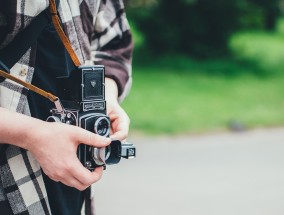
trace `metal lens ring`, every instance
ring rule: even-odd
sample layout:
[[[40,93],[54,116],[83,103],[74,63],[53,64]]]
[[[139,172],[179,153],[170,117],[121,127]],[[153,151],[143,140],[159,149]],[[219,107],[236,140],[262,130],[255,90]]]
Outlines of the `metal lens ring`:
[[[98,148],[94,147],[93,149],[92,147],[92,151],[93,159],[97,165],[104,165],[105,163],[105,148]]]
[[[61,122],[61,120],[56,116],[49,116],[46,121],[49,122]]]
[[[108,118],[106,117],[98,117],[94,125],[94,130],[96,134],[103,136],[108,136],[110,133],[110,122]]]
[[[92,148],[92,153],[93,159],[97,165],[102,165],[106,164],[107,159],[110,157],[111,153],[111,147],[109,146],[101,148],[95,148],[97,147]]]

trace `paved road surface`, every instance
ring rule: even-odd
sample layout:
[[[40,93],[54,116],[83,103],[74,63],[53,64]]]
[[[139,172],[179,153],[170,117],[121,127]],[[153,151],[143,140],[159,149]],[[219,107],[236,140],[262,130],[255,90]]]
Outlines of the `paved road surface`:
[[[98,215],[231,215],[284,215],[284,129],[273,129],[269,130],[259,130],[236,134],[215,134],[203,136],[179,137],[131,137],[130,141],[136,144],[139,156],[133,160],[122,162],[118,165],[110,167],[105,172],[103,179],[96,186],[96,206]]]

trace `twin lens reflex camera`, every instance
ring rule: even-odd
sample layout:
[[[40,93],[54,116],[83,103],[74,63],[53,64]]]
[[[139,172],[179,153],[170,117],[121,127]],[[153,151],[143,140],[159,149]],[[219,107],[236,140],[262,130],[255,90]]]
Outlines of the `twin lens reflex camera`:
[[[62,102],[55,107],[57,108],[51,110],[51,115],[46,120],[50,122],[60,122],[80,127],[102,136],[109,137],[111,127],[109,118],[106,114],[105,87],[105,70],[104,66],[96,65],[94,66],[82,66],[71,73],[70,77],[58,78],[58,84],[60,84],[58,96]],[[107,164],[118,164],[122,156],[127,159],[135,157],[136,152],[135,145],[128,143],[122,143],[117,140],[113,140],[109,146],[101,148],[94,147],[83,144],[79,145],[77,154],[82,164],[88,169],[92,171],[99,166],[104,166]]]

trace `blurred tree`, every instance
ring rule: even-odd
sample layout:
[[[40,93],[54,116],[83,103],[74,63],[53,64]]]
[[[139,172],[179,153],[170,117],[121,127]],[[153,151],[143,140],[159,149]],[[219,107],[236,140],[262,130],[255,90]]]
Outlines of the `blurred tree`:
[[[238,27],[238,17],[239,13],[237,4],[235,0],[178,0],[174,1],[170,0],[161,0],[159,3],[145,10],[136,10],[131,14],[139,28],[144,32],[146,44],[153,50],[157,52],[176,52],[194,55],[200,57],[205,57],[218,55],[226,51],[227,41],[231,34]]]
[[[227,45],[230,37],[235,31],[245,27],[255,27],[259,28],[265,26],[267,30],[274,29],[277,17],[277,9],[280,0],[211,0],[125,0],[129,10],[129,14],[131,18],[143,33],[145,37],[145,43],[149,49],[157,53],[175,53],[186,54],[201,58],[208,57],[212,57],[223,55],[228,53]]]
[[[264,25],[265,29],[270,31],[275,29],[277,20],[280,14],[279,6],[280,4],[280,0],[248,0],[254,3],[255,5],[260,6],[263,11],[264,17]]]

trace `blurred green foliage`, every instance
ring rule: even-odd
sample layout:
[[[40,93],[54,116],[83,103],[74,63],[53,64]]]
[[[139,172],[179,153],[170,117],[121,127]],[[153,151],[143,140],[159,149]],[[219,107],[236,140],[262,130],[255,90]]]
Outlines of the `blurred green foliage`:
[[[235,33],[229,41],[231,56],[215,59],[198,60],[187,56],[171,55],[153,58],[147,55],[142,58],[134,57],[133,89],[130,95],[123,104],[123,106],[131,118],[131,133],[140,132],[150,134],[171,134],[209,132],[229,130],[231,124],[236,122],[247,128],[278,126],[284,125],[284,101],[283,97],[284,91],[284,75],[283,71],[284,65],[284,51],[283,47],[284,41],[284,20],[280,19],[277,23],[275,32],[267,32],[263,30],[249,30]]]
[[[244,74],[235,77],[214,75],[201,75],[205,69],[209,74],[213,69],[217,72],[225,72],[221,70],[234,70],[239,71],[244,70],[248,72],[253,68],[248,68],[244,65],[220,60],[217,62],[204,62],[194,65],[188,62],[188,69],[177,72],[175,67],[167,68],[135,68],[134,78],[134,82],[131,94],[125,101],[123,105],[131,120],[131,134],[139,133],[146,134],[186,134],[221,131],[231,130],[230,123],[237,122],[249,129],[259,127],[279,126],[284,124],[284,116],[283,112],[284,106],[283,96],[284,92],[284,76],[271,76],[267,78],[263,78],[252,75]],[[224,63],[227,64],[224,68]]]
[[[189,55],[199,58],[217,57],[227,55],[229,50],[228,47],[228,41],[233,33],[242,29],[262,29],[273,30],[277,19],[279,15],[279,4],[280,0],[210,0],[143,0],[129,0],[125,2],[128,6],[128,15],[134,27],[140,31],[144,39],[143,48],[155,54],[174,53]]]
[[[284,90],[284,60],[284,19],[280,19],[280,5],[284,4],[284,0],[178,0],[174,1],[166,0],[127,0],[128,16],[134,37],[136,47],[134,55],[133,74],[134,82],[132,92],[123,105],[131,119],[132,132],[137,132],[156,134],[172,134],[230,130],[232,124],[240,125],[246,128],[265,126],[278,126],[284,124],[284,102],[283,98]]]

